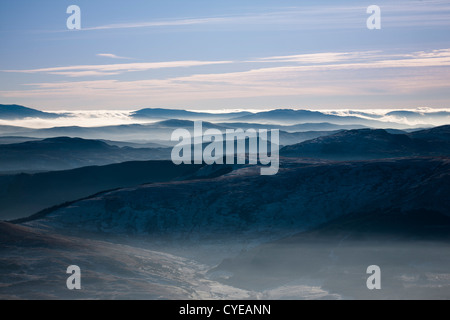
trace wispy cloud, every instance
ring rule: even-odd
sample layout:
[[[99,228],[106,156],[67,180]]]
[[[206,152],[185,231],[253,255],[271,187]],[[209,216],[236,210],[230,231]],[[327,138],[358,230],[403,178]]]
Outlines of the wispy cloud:
[[[2,72],[21,73],[44,73],[56,75],[61,75],[71,77],[98,76],[116,75],[121,73],[130,72],[146,71],[152,69],[175,68],[183,68],[209,65],[224,64],[231,63],[231,61],[172,61],[168,62],[158,62],[136,63],[117,64],[97,65],[83,65],[60,67],[45,68],[21,70],[1,70]]]
[[[252,67],[248,70],[242,71],[216,74],[195,74],[186,78],[187,80],[204,79],[211,81],[223,81],[232,75],[261,74],[269,74],[314,71],[329,70],[371,69],[392,68],[448,66],[450,62],[450,49],[441,49],[427,52],[423,51],[403,54],[384,54],[379,51],[349,52],[330,52],[282,56],[265,57],[252,60],[234,61],[185,61],[151,62],[116,64],[94,65],[84,65],[18,70],[1,70],[2,72],[19,73],[41,73],[71,77],[108,76],[126,73],[168,68],[183,68],[225,64],[241,64],[245,66],[254,65],[259,67]],[[280,66],[270,67],[263,67],[265,63],[278,64]]]
[[[81,30],[88,31],[143,28],[180,27],[203,25],[245,25],[249,26],[259,25],[267,28],[276,25],[299,27],[303,29],[325,29],[360,28],[365,25],[367,5],[355,5],[351,6],[333,5],[328,6],[316,5],[302,6],[274,9],[263,12],[256,12],[239,15],[208,17],[196,17],[134,22],[85,27]],[[450,22],[448,18],[450,11],[450,6],[447,1],[419,1],[402,1],[379,3],[382,9],[383,19],[383,26],[392,27],[450,26]]]
[[[237,18],[235,17],[217,17],[213,18],[202,18],[180,19],[176,19],[160,21],[134,22],[117,24],[113,24],[91,27],[81,29],[85,31],[99,30],[126,29],[155,27],[181,26],[194,25],[205,24],[222,23],[231,21]]]
[[[114,59],[122,59],[129,60],[132,58],[118,56],[114,54],[108,53],[98,53],[100,54],[96,54],[98,55],[96,56],[109,58]]]
[[[308,64],[333,63],[343,61],[353,61],[361,59],[373,59],[377,57],[377,53],[380,53],[380,51],[367,51],[363,52],[329,52],[308,54],[304,54],[283,56],[277,56],[260,58],[250,62],[268,62],[273,63],[292,62]]]

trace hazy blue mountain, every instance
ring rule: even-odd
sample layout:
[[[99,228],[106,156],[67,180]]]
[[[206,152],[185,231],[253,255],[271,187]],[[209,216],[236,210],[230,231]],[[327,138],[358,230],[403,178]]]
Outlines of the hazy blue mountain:
[[[64,127],[58,127],[42,129],[35,129],[32,134],[36,137],[56,137],[60,136],[79,137],[86,139],[103,139],[114,140],[121,137],[125,140],[136,137],[139,138],[146,135],[151,138],[150,126],[138,124],[132,124],[130,125],[120,125],[96,127],[80,127],[76,126]]]
[[[0,125],[0,135],[4,136],[13,135],[19,135],[15,133],[21,132],[23,136],[24,134],[26,137],[26,133],[35,131],[34,130],[34,129],[25,128],[25,127],[14,126],[4,125]]]
[[[51,119],[58,118],[63,115],[52,113],[48,113],[18,105],[0,105],[0,119],[11,120],[15,120],[27,118],[32,118]]]
[[[279,131],[279,145],[283,146],[295,144],[312,139],[337,133],[338,131],[318,131],[296,132],[291,132]],[[222,134],[223,141],[226,141],[226,134]],[[225,130],[230,128],[225,128],[220,132],[225,132]],[[246,142],[248,148],[248,137],[246,138]],[[208,145],[210,143],[204,143],[204,146]],[[226,146],[224,142],[224,150],[226,150]],[[187,126],[186,129],[190,129]],[[206,130],[206,128],[203,129]],[[245,130],[247,129],[242,129]],[[254,129],[257,130],[259,129]]]
[[[59,137],[35,141],[30,141],[16,144],[0,145],[0,172],[41,171],[46,171],[63,170],[92,165],[102,165],[127,161],[142,160],[170,159],[171,148],[155,148],[157,149],[121,147],[113,146],[101,141],[76,138]]]
[[[447,126],[434,129],[416,132],[408,134],[393,134],[389,133],[385,130],[379,129],[375,130],[367,129],[343,131],[335,134],[303,142],[299,144],[288,146],[279,151],[281,155],[289,157],[297,157],[318,158],[340,160],[349,160],[372,159],[412,156],[443,156],[450,155],[449,132]]]
[[[192,112],[184,110],[169,109],[161,108],[146,108],[133,112],[132,116],[136,118],[147,118],[164,119],[168,118],[170,119],[177,118],[175,119],[180,119],[184,117],[188,117],[192,115]]]
[[[150,125],[151,127],[158,128],[167,128],[176,129],[180,128],[193,129],[195,122],[191,120],[190,120],[169,119],[171,120],[166,120],[158,122],[155,123]],[[213,123],[205,121],[202,121],[202,127],[204,130],[207,129],[215,129],[224,130],[228,128],[233,128],[230,126],[219,123]]]
[[[285,146],[296,144],[313,139],[324,136],[326,136],[338,133],[340,131],[318,131],[296,132],[289,132],[281,131],[279,132],[280,140],[280,145]]]
[[[180,128],[192,129],[195,123],[190,120],[181,120],[171,119],[145,125],[138,124],[130,125],[109,126],[97,127],[79,127],[75,126],[67,127],[58,127],[42,129],[31,129],[22,127],[10,126],[0,126],[0,136],[19,136],[44,138],[48,138],[61,136],[78,137],[89,139],[104,139],[109,140],[120,139],[122,142],[124,137],[129,140],[140,140],[144,142],[153,141],[159,139],[163,136],[167,139],[175,129]],[[360,125],[337,125],[329,123],[306,123],[289,126],[251,123],[212,123],[203,121],[203,128],[224,130],[229,129],[278,129],[282,131],[291,132],[328,131],[360,129],[367,127]]]
[[[99,141],[106,143],[109,145],[121,147],[142,148],[166,148],[167,146],[158,143],[142,142],[143,143],[135,142],[120,141],[104,140],[100,139]],[[43,140],[43,138],[24,137],[16,136],[7,136],[1,137],[0,135],[0,145],[11,144],[21,143],[31,141]]]
[[[203,112],[195,112],[183,110],[166,109],[156,108],[146,108],[134,112],[131,116],[137,119],[169,119],[192,120],[226,120],[236,118],[242,116],[252,114],[249,112],[245,112],[223,113],[219,114]]]
[[[245,130],[248,129],[278,129],[282,131],[291,132],[298,132],[321,131],[332,131],[343,130],[360,129],[367,128],[366,126],[355,124],[343,125],[339,125],[325,122],[321,123],[304,123],[293,125],[267,124],[252,123],[238,122],[232,122],[228,123],[218,123],[218,125],[228,128],[241,128]]]
[[[7,127],[4,132],[0,125],[0,136],[23,136],[39,138],[51,138],[64,136],[76,138],[77,137],[87,139],[107,140],[127,142],[154,143],[162,144],[166,146],[175,145],[170,140],[172,132],[178,128],[185,128],[193,130],[193,121],[173,120],[168,120],[157,123],[149,124],[137,124],[91,127],[81,127],[77,126],[63,127],[58,127],[39,129],[30,129],[18,127]],[[204,129],[213,128],[218,128],[222,129],[224,127],[205,122],[203,124]]]
[[[135,142],[120,141],[102,140],[98,140],[112,146],[122,147],[139,148],[137,149],[146,148],[154,149],[161,148],[167,148],[167,146],[161,144],[149,142],[141,142],[143,143]],[[0,137],[0,141],[1,143],[1,139]]]
[[[220,167],[215,166],[203,169],[203,165],[184,165],[176,166],[170,161],[146,161],[142,162],[128,162],[103,166],[87,167],[65,171],[47,172],[32,174],[0,175],[0,220],[8,220],[26,217],[46,208],[61,204],[68,201],[73,201],[106,190],[135,186],[146,183],[167,181],[184,179],[190,177],[197,177],[196,173],[205,177],[221,174]],[[229,170],[228,166],[224,166],[224,170]]]
[[[150,124],[140,124],[98,127],[59,127],[43,129],[29,129],[18,127],[7,128],[3,133],[0,125],[0,140],[2,133],[5,137],[16,136],[23,136],[43,139],[63,136],[72,137],[78,137],[86,139],[95,139],[107,142],[111,145],[137,147],[141,144],[147,147],[163,147],[174,146],[177,142],[170,141],[173,131],[179,128],[183,128],[193,132],[194,125],[194,121],[188,120],[176,120],[172,119]],[[203,130],[212,129],[217,129],[223,132],[228,129],[253,129],[257,130],[262,129],[279,129],[281,133],[281,145],[287,145],[297,143],[310,139],[337,132],[337,130],[352,128],[360,128],[364,126],[356,125],[335,125],[327,123],[313,124],[303,124],[291,126],[236,123],[218,123],[202,122]],[[107,141],[113,141],[111,144]]]
[[[4,137],[0,137],[0,145],[11,144],[21,143],[31,141],[41,140],[43,139],[30,137],[11,136],[6,136]]]
[[[279,124],[292,125],[304,123],[320,123],[325,122],[342,125],[356,125],[354,124],[378,128],[391,128],[402,129],[408,127],[408,126],[402,124],[389,122],[384,122],[376,120],[367,119],[355,116],[340,116],[331,114],[327,114],[317,111],[283,109],[257,113],[240,117],[234,120],[241,122],[277,123]]]
[[[388,128],[403,129],[411,127],[402,123],[379,121],[382,116],[378,116],[359,112],[351,112],[350,115],[344,115],[329,114],[318,111],[303,110],[281,109],[253,113],[245,112],[217,114],[194,112],[183,110],[149,109],[143,109],[133,113],[132,117],[139,119],[152,119],[156,120],[169,119],[192,120],[217,121],[227,121],[231,120],[235,123],[254,123],[278,125],[292,125],[310,123],[329,123],[342,126],[355,125],[378,128]],[[436,114],[428,118],[424,117],[423,120],[429,119],[435,121],[441,116],[444,117],[444,114]],[[313,127],[305,130],[326,130],[328,129]],[[350,130],[356,128],[346,128]]]

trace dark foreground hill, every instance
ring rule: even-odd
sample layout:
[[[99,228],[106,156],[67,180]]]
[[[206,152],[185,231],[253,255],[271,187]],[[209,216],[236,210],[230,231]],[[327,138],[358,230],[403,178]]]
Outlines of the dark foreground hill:
[[[427,209],[445,215],[450,213],[450,162],[448,158],[420,158],[392,160],[340,163],[308,161],[287,161],[282,163],[280,171],[276,176],[259,176],[259,168],[244,168],[215,179],[150,184],[128,189],[109,192],[97,197],[78,202],[74,205],[63,207],[48,214],[41,222],[46,225],[68,228],[75,226],[80,230],[90,230],[118,234],[148,235],[188,240],[225,237],[243,235],[250,238],[273,237],[295,233],[342,216],[362,212]]]
[[[135,186],[146,183],[168,181],[188,178],[204,172],[203,176],[213,175],[221,172],[209,167],[207,171],[202,170],[203,166],[199,165],[184,165],[176,166],[170,161],[148,161],[146,162],[129,162],[104,166],[87,167],[65,171],[0,176],[0,220],[9,220],[27,217],[41,210],[92,195],[105,190]]]

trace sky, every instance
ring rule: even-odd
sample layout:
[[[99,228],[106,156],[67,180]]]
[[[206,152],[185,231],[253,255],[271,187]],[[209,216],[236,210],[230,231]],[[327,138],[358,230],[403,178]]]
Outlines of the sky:
[[[176,1],[122,0],[57,0],[9,0],[0,2],[0,104],[19,104],[43,110],[133,110],[149,107],[200,110],[246,109],[261,110],[280,108],[337,110],[341,109],[412,108],[450,108],[450,1],[391,1],[345,1],[203,0]],[[66,11],[71,4],[81,8],[81,30],[68,30],[66,22],[70,15]],[[370,15],[366,11],[371,4],[381,8],[381,30],[368,30],[366,22]]]

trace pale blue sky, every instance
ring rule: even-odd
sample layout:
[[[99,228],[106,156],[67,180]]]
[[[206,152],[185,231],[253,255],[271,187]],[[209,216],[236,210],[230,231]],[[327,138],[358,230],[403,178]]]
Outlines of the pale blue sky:
[[[17,103],[44,110],[107,109],[135,109],[145,107],[161,107],[199,109],[227,109],[308,108],[312,109],[450,107],[450,1],[278,1],[270,0],[238,1],[184,0],[148,1],[60,0],[48,1],[16,0],[0,2],[0,103]],[[67,7],[73,3],[81,8],[82,31],[70,31],[66,29]],[[368,30],[366,8],[373,4],[380,5],[382,12],[382,30]]]

